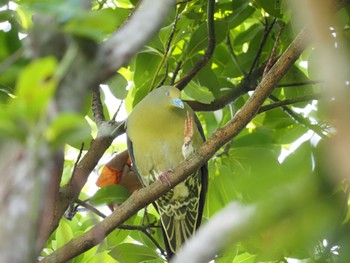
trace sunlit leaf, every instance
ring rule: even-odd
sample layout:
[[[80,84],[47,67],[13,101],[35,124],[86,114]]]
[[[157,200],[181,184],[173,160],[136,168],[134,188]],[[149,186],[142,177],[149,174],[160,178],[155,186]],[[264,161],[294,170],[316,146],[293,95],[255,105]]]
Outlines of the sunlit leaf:
[[[56,239],[57,245],[56,249],[57,249],[61,247],[67,243],[72,239],[73,239],[73,233],[71,228],[69,224],[66,219],[62,219],[57,229],[56,230]]]

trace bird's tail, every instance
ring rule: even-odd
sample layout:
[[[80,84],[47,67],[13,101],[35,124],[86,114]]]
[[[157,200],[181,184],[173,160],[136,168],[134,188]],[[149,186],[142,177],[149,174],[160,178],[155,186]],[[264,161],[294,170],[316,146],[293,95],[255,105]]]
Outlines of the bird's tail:
[[[188,238],[192,236],[198,226],[198,212],[199,199],[197,196],[193,196],[185,200],[177,200],[173,202],[166,204],[160,200],[157,201],[164,234],[165,234],[165,241],[168,251],[168,255],[176,253],[179,249],[185,242]]]

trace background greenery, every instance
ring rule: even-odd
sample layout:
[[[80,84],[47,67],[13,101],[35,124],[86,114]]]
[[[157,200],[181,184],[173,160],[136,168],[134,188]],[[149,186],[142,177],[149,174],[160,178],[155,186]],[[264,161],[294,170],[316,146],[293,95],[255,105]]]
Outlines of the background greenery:
[[[269,98],[260,112],[236,137],[220,149],[209,161],[209,187],[204,215],[206,221],[232,201],[247,205],[258,204],[265,208],[259,215],[266,222],[265,227],[256,229],[252,222],[252,231],[239,242],[230,243],[215,257],[214,262],[345,262],[349,256],[349,244],[348,185],[345,179],[338,177],[333,164],[327,155],[329,140],[336,133],[328,114],[329,101],[322,96],[323,90],[329,88],[322,81],[318,66],[318,50],[311,44],[284,76]],[[61,96],[59,88],[76,54],[76,42],[93,57],[95,45],[103,42],[125,23],[138,1],[130,0],[92,1],[91,8],[82,8],[82,1],[51,1],[20,0],[16,1],[0,1],[0,148],[10,141],[36,148],[45,140],[52,152],[64,148],[64,165],[60,184],[63,188],[69,181],[74,171],[82,143],[84,143],[82,154],[86,154],[100,127],[92,107],[92,90],[81,99],[81,107],[75,112],[61,110],[53,117],[54,101]],[[217,0],[214,11],[215,49],[207,64],[199,70],[183,89],[183,98],[203,103],[195,108],[208,139],[216,129],[225,125],[245,103],[261,79],[268,62],[274,62],[291,43],[302,26],[293,20],[296,14],[285,1],[271,0]],[[100,95],[103,102],[103,113],[106,120],[112,119],[122,101],[127,113],[152,89],[164,84],[180,84],[184,77],[203,57],[207,57],[208,41],[208,19],[207,0],[178,1],[169,13],[161,27],[142,49],[138,52],[105,83]],[[140,211],[111,233],[98,245],[74,258],[71,262],[164,262],[158,246],[163,246],[159,229],[152,226],[159,219],[155,210],[149,206],[147,223],[144,219],[144,210]],[[104,219],[89,210],[77,213],[69,220],[63,217],[41,251],[41,257],[45,257],[88,230]],[[98,170],[115,151],[122,151],[127,147],[123,138],[114,141],[94,170],[79,196],[80,201],[91,198],[96,190],[94,185]],[[54,32],[68,43],[59,53],[51,52],[49,42],[38,52],[30,39],[47,31]],[[341,34],[345,49],[349,49],[349,6],[334,13],[340,22],[336,27],[328,28],[336,43]],[[120,203],[130,195],[122,188],[112,188],[94,196],[91,203],[106,213],[103,202],[113,200]],[[35,26],[35,13],[43,14],[51,22],[44,26]],[[290,208],[277,218],[268,216],[285,204]],[[125,119],[121,110],[117,112],[117,120]],[[294,195],[291,205],[289,198]],[[204,104],[215,105],[208,108]],[[285,105],[278,105],[281,100]]]

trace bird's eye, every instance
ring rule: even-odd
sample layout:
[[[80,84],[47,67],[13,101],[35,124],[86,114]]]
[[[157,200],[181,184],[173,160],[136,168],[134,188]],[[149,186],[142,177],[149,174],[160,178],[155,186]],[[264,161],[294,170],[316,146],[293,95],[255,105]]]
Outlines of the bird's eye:
[[[166,96],[169,96],[170,94],[169,90],[168,92],[167,90],[165,93]]]

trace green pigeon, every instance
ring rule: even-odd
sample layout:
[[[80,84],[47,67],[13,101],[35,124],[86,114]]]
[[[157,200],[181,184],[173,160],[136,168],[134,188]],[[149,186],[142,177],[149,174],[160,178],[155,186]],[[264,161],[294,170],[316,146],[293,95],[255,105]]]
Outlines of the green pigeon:
[[[165,174],[174,168],[183,160],[196,151],[203,144],[205,139],[200,122],[191,108],[180,99],[180,90],[172,86],[162,86],[149,93],[142,101],[138,103],[129,116],[126,123],[128,140],[128,149],[135,171],[144,187],[159,179],[159,180],[169,182]],[[208,181],[208,175],[207,164],[197,171],[157,200],[155,204],[160,216],[168,259],[179,250],[183,244],[196,230],[201,222]]]

